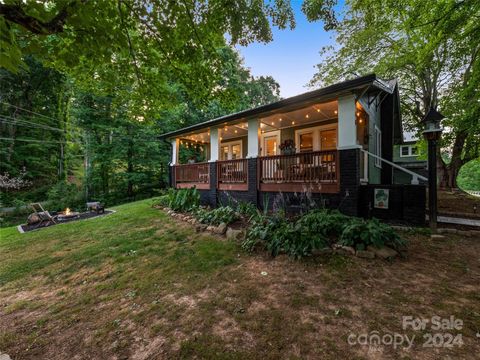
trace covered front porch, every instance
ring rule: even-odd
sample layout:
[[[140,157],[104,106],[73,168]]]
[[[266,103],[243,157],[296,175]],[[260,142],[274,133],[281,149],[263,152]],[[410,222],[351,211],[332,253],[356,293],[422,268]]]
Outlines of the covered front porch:
[[[310,192],[325,193],[339,193],[339,179],[340,167],[338,150],[357,147],[366,140],[364,135],[368,125],[368,116],[361,104],[352,95],[340,98],[325,100],[267,113],[251,118],[242,117],[222,123],[216,126],[206,126],[177,137],[172,140],[173,185],[178,188],[193,187],[204,190],[209,189],[214,185],[218,190],[248,191],[250,182],[254,181],[258,190],[268,192],[302,192],[307,188]],[[256,178],[249,177],[249,159],[256,159]],[[212,163],[216,174],[214,183],[212,184]]]

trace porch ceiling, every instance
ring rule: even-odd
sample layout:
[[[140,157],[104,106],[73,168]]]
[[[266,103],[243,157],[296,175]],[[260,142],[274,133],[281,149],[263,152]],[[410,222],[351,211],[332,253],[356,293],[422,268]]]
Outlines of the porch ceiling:
[[[332,101],[316,104],[287,112],[281,112],[260,119],[261,123],[262,132],[267,132],[290,127],[296,127],[308,124],[337,118],[338,106],[338,101]]]
[[[304,107],[286,112],[278,112],[265,117],[260,117],[260,125],[262,133],[292,127],[296,127],[337,118],[338,101],[334,100]],[[248,136],[248,121],[237,121],[233,122],[226,122],[219,126],[221,141]],[[190,132],[180,137],[180,141],[189,141],[207,144],[210,142],[210,128],[205,128]]]
[[[301,106],[311,106],[311,103],[331,100],[343,95],[355,93],[359,93],[365,89],[370,87],[379,91],[383,91],[392,94],[397,83],[385,82],[377,78],[375,74],[371,74],[351,80],[349,80],[289,98],[255,108],[224,116],[204,122],[200,124],[196,124],[188,127],[163,134],[158,138],[165,139],[191,135],[192,131],[203,130],[212,126],[221,127],[225,123],[231,124],[232,120],[241,122],[253,117],[274,116],[275,113]]]

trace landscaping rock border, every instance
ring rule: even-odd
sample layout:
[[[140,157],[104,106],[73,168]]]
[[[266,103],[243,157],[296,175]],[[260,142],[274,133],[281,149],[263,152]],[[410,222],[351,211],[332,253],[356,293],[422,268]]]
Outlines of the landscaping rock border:
[[[169,208],[157,206],[155,208],[165,211],[168,215],[177,220],[186,222],[194,226],[196,232],[209,232],[213,233],[217,235],[225,236],[228,240],[242,241],[245,236],[245,232],[241,230],[234,229],[223,223],[217,226],[204,224],[199,222],[193,215],[177,212]]]
[[[223,223],[217,226],[200,223],[193,215],[176,212],[169,208],[157,206],[157,209],[163,210],[174,219],[186,222],[194,226],[196,232],[210,232],[214,234],[226,237],[228,240],[243,241],[246,234],[244,230],[234,229]],[[323,249],[314,250],[312,254],[314,256],[328,255],[333,253],[348,256],[355,256],[364,259],[373,259],[377,258],[386,260],[390,260],[398,256],[400,254],[395,250],[388,247],[376,248],[369,245],[366,250],[356,250],[352,247],[335,244],[331,248],[327,247]]]

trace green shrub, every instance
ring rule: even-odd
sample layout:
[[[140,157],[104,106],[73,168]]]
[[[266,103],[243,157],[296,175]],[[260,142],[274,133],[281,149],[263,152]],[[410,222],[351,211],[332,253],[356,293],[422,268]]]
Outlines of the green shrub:
[[[248,202],[242,201],[237,204],[237,205],[236,209],[238,213],[245,217],[245,218],[250,219],[260,216],[260,212],[256,206],[255,204]]]
[[[313,210],[302,216],[297,222],[297,227],[300,233],[307,237],[321,237],[325,240],[329,240],[330,243],[335,242],[338,237],[342,234],[344,226],[346,225],[351,218],[342,214],[338,211],[318,210]]]
[[[341,245],[350,246],[358,250],[362,250],[371,245],[378,247],[387,246],[397,249],[404,248],[406,244],[391,227],[375,219],[371,220],[365,220],[347,216],[336,211],[314,210],[302,216],[296,221],[290,221],[282,215],[266,216],[261,216],[254,218],[250,227],[247,231],[246,237],[241,247],[247,251],[252,251],[256,248],[262,248],[270,252],[273,257],[282,252],[296,258],[310,256],[313,250],[325,248],[338,240]]]
[[[198,207],[200,203],[200,194],[196,188],[180,189],[175,189],[171,188],[167,193],[167,204],[172,210],[177,211],[183,212],[190,211]]]
[[[325,238],[322,234],[314,234],[310,232],[304,232],[303,224],[299,223],[291,222],[286,217],[281,216],[262,217],[253,222],[252,226],[248,230],[245,239],[241,247],[247,251],[253,251],[256,247],[260,246],[267,250],[274,257],[283,252],[294,258],[299,258],[311,255],[313,250],[326,247],[328,244]]]
[[[276,256],[280,250],[280,237],[277,233],[277,229],[286,228],[287,224],[284,224],[285,220],[281,217],[276,217],[260,216],[253,221],[247,231],[245,239],[242,244],[243,249],[250,252],[259,246],[270,251],[272,256]]]
[[[339,245],[350,246],[358,250],[364,250],[367,246],[371,245],[378,248],[385,246],[388,246],[395,249],[400,249],[406,247],[406,241],[401,238],[394,230],[392,227],[382,223],[376,219],[366,220],[355,218],[351,218],[349,222],[346,224],[340,237]]]
[[[84,194],[75,184],[72,184],[65,181],[60,181],[51,188],[48,192],[48,211],[59,211],[63,210],[67,207],[79,211],[85,209],[86,205]]]
[[[219,207],[212,210],[201,208],[196,209],[194,215],[201,223],[213,225],[219,225],[222,223],[229,224],[239,219],[238,215],[235,210],[228,206],[222,206],[224,207]]]
[[[168,207],[169,205],[169,198],[168,194],[164,194],[155,199],[152,205],[157,205],[165,207]]]

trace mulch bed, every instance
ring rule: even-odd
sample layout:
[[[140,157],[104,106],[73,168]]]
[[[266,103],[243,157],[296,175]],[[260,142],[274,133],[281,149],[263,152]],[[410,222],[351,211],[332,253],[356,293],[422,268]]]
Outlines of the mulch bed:
[[[23,224],[18,226],[18,230],[21,232],[26,232],[46,228],[44,227],[49,227],[54,226],[60,224],[76,221],[88,219],[102,216],[110,214],[116,212],[112,210],[106,210],[102,213],[97,214],[96,212],[92,212],[88,211],[88,212],[81,213],[80,212],[79,217],[63,220],[65,221],[58,221],[57,219],[57,224],[52,224],[47,226],[37,227],[37,225],[33,225]]]

